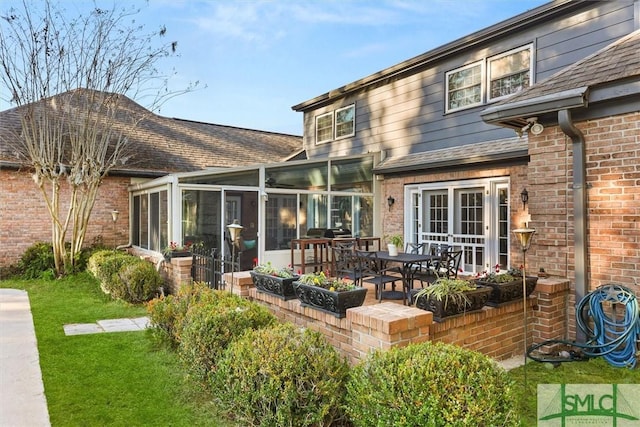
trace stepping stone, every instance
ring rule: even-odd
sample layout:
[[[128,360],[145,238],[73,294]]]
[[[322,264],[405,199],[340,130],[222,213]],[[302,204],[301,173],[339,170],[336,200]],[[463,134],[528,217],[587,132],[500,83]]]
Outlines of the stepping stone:
[[[117,319],[101,320],[97,321],[98,325],[106,332],[116,332],[137,331],[142,329],[135,323],[134,323],[132,319],[124,318],[126,319]]]
[[[68,324],[63,326],[66,336],[77,335],[90,334],[101,333],[105,331],[98,325],[94,323],[89,324]]]
[[[149,327],[150,322],[148,317],[142,317],[138,318],[135,318],[131,319],[135,324],[139,326],[140,329],[145,329]]]

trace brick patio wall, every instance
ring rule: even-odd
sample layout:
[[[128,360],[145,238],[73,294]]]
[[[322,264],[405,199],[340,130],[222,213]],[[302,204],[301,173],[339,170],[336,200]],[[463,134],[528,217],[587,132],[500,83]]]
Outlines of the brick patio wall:
[[[346,317],[342,318],[308,307],[303,307],[298,299],[285,301],[275,296],[257,291],[253,285],[249,272],[234,273],[234,293],[255,301],[269,308],[279,320],[290,322],[296,325],[318,331],[352,364],[358,363],[370,352],[431,340],[449,343],[480,352],[501,361],[524,353],[524,321],[523,301],[516,301],[497,308],[485,307],[480,311],[446,319],[440,323],[434,322],[431,312],[391,302],[369,305],[348,309]],[[527,299],[527,345],[550,339],[566,339],[567,297],[569,282],[565,279],[548,278],[539,280],[534,293]],[[231,274],[227,273],[224,280],[231,284]]]

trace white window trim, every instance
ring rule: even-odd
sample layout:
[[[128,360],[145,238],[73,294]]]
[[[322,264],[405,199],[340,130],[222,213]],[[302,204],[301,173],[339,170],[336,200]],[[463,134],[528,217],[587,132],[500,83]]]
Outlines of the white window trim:
[[[485,94],[486,90],[486,78],[485,80],[486,70],[485,60],[480,60],[449,71],[445,73],[445,113],[454,112],[476,107],[484,104],[486,98]],[[481,75],[480,80],[480,86],[481,98],[478,103],[471,104],[456,108],[449,108],[449,75],[462,71],[466,69],[475,67],[480,65],[480,71]]]
[[[335,140],[351,137],[355,135],[356,121],[356,112],[355,103],[354,103],[347,106],[339,108],[335,110],[334,123],[334,134]],[[337,117],[339,112],[345,110],[349,109],[353,108],[354,111],[353,116],[353,131],[349,134],[342,135],[338,137],[337,135],[338,125]]]
[[[316,144],[320,144],[332,141],[334,138],[335,121],[334,112],[332,111],[330,112],[324,113],[316,116],[315,119],[315,130],[314,128],[315,134]],[[332,116],[331,135],[328,139],[319,140],[318,137],[318,123],[321,118],[325,117],[328,116]]]
[[[512,95],[516,92],[498,97],[491,98],[491,81],[492,79],[490,66],[491,62],[524,50],[530,50],[529,70],[530,76],[530,82],[529,87],[534,84],[534,64],[533,43],[518,47],[502,53],[487,58],[486,74],[486,95],[487,103],[498,101]]]

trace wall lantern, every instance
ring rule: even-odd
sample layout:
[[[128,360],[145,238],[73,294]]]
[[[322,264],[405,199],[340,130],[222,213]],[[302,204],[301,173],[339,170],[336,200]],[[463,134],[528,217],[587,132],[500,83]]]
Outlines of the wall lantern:
[[[112,210],[111,212],[112,220],[114,223],[118,221],[117,220],[119,216],[119,211],[115,210]]]
[[[520,194],[523,205],[523,209],[526,208],[529,198],[528,192],[525,187]]]
[[[394,205],[395,201],[394,197],[390,196],[387,198],[388,208],[389,206],[389,211],[391,211],[391,207]]]

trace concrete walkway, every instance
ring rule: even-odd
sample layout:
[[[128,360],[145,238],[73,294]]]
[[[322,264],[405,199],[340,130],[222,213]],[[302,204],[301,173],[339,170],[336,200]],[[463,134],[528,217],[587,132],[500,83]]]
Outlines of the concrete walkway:
[[[44,390],[34,327],[27,291],[9,289],[0,289],[0,427],[43,427],[50,426],[50,422]]]

